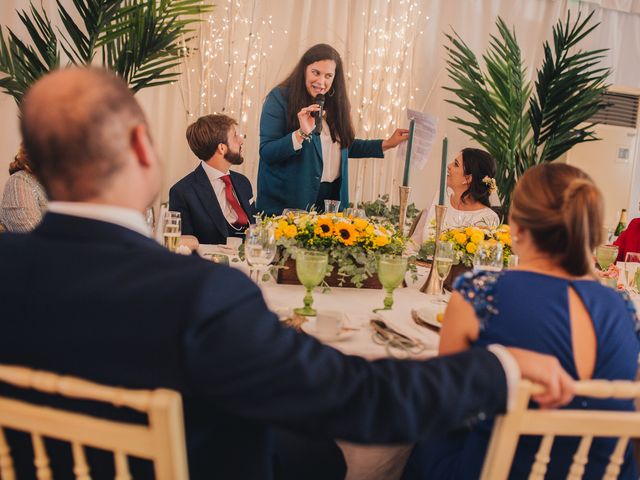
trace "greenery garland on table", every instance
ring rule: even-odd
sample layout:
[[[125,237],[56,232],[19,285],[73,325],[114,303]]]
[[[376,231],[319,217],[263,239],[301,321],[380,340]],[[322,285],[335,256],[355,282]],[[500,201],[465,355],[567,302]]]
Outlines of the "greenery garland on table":
[[[103,67],[111,70],[124,79],[135,93],[144,88],[171,83],[181,74],[173,68],[180,64],[180,58],[188,54],[187,42],[192,31],[189,26],[200,20],[200,15],[212,11],[213,5],[203,5],[201,0],[72,0],[76,12],[68,10],[57,0],[57,11],[62,23],[62,28],[54,28],[42,5],[39,10],[30,2],[29,12],[22,10],[18,14],[30,37],[30,43],[18,37],[11,29],[0,26],[0,74],[5,74],[0,79],[0,88],[20,103],[25,92],[38,78],[61,66],[61,51],[68,57],[67,65],[91,65],[97,57]]]

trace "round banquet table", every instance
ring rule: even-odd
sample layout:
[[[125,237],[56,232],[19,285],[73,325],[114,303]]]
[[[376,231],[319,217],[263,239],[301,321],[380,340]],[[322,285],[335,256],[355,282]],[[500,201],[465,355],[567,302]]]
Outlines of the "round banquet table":
[[[314,309],[340,311],[345,314],[345,326],[354,329],[348,337],[327,344],[346,354],[361,356],[371,360],[388,357],[395,352],[375,342],[369,322],[373,315],[372,309],[383,306],[384,290],[333,287],[325,292],[318,286],[314,291]],[[426,346],[423,351],[410,357],[414,359],[426,359],[437,355],[439,334],[413,323],[411,310],[419,310],[422,316],[435,317],[437,313],[443,312],[446,304],[438,301],[443,298],[422,294],[419,289],[426,279],[429,270],[418,266],[418,280],[414,282],[408,274],[406,278],[408,287],[397,289],[394,293],[394,304],[392,310],[377,312],[387,325],[413,339],[419,340]],[[388,480],[399,479],[413,445],[364,445],[338,441],[347,465],[346,480]],[[268,307],[283,318],[289,316],[294,308],[302,305],[305,289],[300,285],[280,285],[272,279],[259,284]],[[219,245],[200,245],[198,252],[206,258],[213,254],[224,254],[230,257],[230,266],[240,269],[249,275],[249,266],[244,262],[239,261],[234,249]]]

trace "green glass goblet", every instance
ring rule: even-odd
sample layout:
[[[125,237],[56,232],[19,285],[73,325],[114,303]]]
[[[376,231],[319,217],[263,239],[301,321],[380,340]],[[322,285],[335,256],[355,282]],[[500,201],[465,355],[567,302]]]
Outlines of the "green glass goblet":
[[[608,270],[608,269],[616,260],[618,253],[618,246],[612,245],[601,245],[596,248],[596,260],[600,268],[603,272]]]
[[[393,305],[393,291],[401,284],[404,279],[407,268],[407,257],[389,255],[385,254],[380,256],[378,263],[378,276],[383,288],[387,291],[384,301],[384,308],[377,308],[372,311],[376,312],[382,310],[390,310]]]
[[[299,280],[306,289],[306,293],[304,299],[304,307],[293,309],[296,314],[307,316],[316,316],[316,310],[312,308],[313,300],[312,289],[321,283],[325,276],[328,264],[328,254],[324,252],[311,251],[307,250],[298,250],[296,257],[296,272]]]

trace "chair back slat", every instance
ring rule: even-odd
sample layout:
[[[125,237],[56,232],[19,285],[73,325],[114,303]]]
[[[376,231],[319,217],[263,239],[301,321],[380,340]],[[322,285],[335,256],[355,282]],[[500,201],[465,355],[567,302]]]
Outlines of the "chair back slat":
[[[607,466],[605,471],[604,480],[613,480],[617,479],[620,473],[621,469],[624,459],[624,455],[629,441],[629,437],[622,437],[617,441],[613,452],[610,457],[609,462]]]
[[[131,475],[129,469],[128,461],[127,457],[125,453],[121,451],[117,451],[114,453],[115,467],[116,476],[115,474],[115,480],[131,480]]]
[[[128,465],[128,455],[153,461],[157,480],[188,480],[188,472],[181,397],[177,392],[165,389],[147,390],[130,390],[106,386],[72,377],[60,376],[49,372],[35,371],[25,367],[0,365],[0,381],[16,386],[77,399],[103,402],[118,407],[127,407],[147,414],[149,425],[142,425],[103,419],[87,415],[40,405],[35,405],[24,401],[0,397],[0,480],[16,480],[9,447],[2,433],[2,427],[31,433],[34,450],[34,462],[39,480],[49,480],[52,476],[43,438],[51,438],[71,443],[74,465],[74,474],[78,480],[89,480],[91,476],[84,448],[90,447],[114,452],[116,475],[117,480],[130,480],[131,476]]]
[[[73,472],[77,480],[91,480],[89,466],[87,462],[86,457],[83,446],[78,442],[74,441],[72,444],[72,450],[74,466]]]
[[[4,433],[4,429],[0,427],[0,479],[5,480],[15,480],[15,472],[13,466],[13,461],[11,455],[10,448],[8,444]]]
[[[549,410],[528,409],[530,395],[544,393],[544,388],[524,380],[520,383],[515,409],[496,419],[481,475],[481,480],[503,480],[508,477],[520,435],[542,435],[543,439],[535,459],[529,478],[542,479],[546,473],[554,437],[582,437],[574,456],[567,479],[577,480],[582,478],[588,466],[589,451],[594,437],[618,438],[615,448],[610,457],[604,478],[608,480],[615,480],[620,472],[630,438],[640,438],[640,412],[631,411]],[[595,398],[636,399],[640,397],[640,382],[620,381],[589,380],[575,382],[575,395]]]
[[[42,436],[36,432],[31,434],[34,453],[34,464],[36,468],[36,478],[39,480],[51,480],[52,476],[51,470],[49,464],[49,460]]]
[[[570,468],[567,480],[581,480],[584,474],[585,466],[588,461],[588,454],[593,440],[593,436],[584,436],[581,440],[575,455],[574,455],[572,464]]]
[[[535,456],[535,460],[529,476],[529,480],[543,480],[546,473],[548,464],[550,460],[550,452],[554,439],[554,435],[545,435],[542,440]]]

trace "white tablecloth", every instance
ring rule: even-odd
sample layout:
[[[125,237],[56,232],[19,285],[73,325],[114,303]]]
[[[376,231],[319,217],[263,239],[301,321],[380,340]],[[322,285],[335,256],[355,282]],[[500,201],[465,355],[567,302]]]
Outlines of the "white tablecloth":
[[[358,355],[368,359],[377,359],[390,356],[384,346],[374,343],[372,337],[373,331],[369,325],[369,320],[373,317],[373,308],[382,307],[385,294],[384,290],[344,288],[333,288],[325,292],[319,287],[314,290],[314,309],[340,310],[345,313],[347,326],[360,329],[350,337],[328,344],[346,354]],[[407,275],[407,283],[410,287],[397,289],[394,293],[394,304],[392,310],[378,312],[389,326],[410,337],[421,340],[427,348],[423,352],[411,358],[428,358],[437,355],[439,335],[415,324],[411,317],[411,309],[421,309],[434,315],[445,310],[445,304],[435,303],[436,298],[419,292],[419,288],[425,281],[428,270],[419,267],[418,278],[415,282]],[[390,480],[399,479],[411,449],[412,445],[385,446],[351,444],[351,442],[337,442],[343,452],[348,469],[346,480]],[[299,285],[279,285],[272,280],[260,285],[268,307],[280,314],[285,314],[295,307],[302,306],[305,289]],[[200,245],[199,254],[223,253],[230,257],[230,265],[249,274],[249,268],[246,263],[232,260],[237,259],[230,248],[213,245]]]

